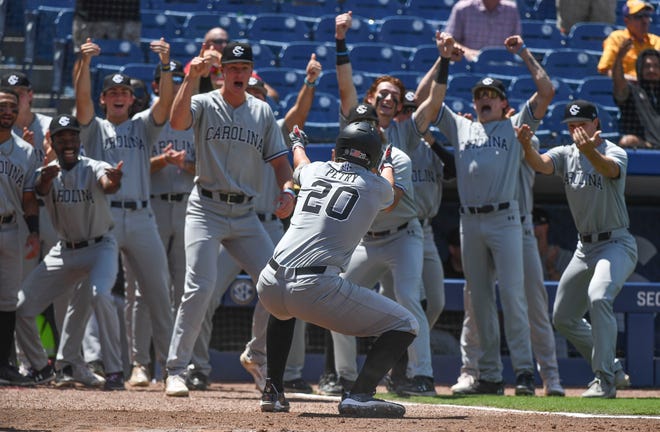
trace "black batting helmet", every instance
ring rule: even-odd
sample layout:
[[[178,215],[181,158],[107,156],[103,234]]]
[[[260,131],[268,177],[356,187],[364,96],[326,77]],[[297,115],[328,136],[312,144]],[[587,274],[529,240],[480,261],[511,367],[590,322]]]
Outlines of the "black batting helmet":
[[[335,160],[355,163],[369,169],[375,168],[378,164],[382,156],[382,144],[381,137],[378,131],[368,123],[364,122],[354,122],[347,125],[339,134],[336,141],[335,152]]]

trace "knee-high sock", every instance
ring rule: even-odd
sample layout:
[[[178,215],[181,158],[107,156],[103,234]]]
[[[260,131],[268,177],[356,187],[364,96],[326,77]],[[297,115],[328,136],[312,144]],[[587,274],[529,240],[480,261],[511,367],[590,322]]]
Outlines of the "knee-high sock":
[[[267,357],[267,372],[272,384],[278,392],[283,392],[283,377],[286,364],[293,337],[295,323],[295,319],[291,319],[284,321],[277,319],[271,315],[268,322],[267,333],[266,351]]]

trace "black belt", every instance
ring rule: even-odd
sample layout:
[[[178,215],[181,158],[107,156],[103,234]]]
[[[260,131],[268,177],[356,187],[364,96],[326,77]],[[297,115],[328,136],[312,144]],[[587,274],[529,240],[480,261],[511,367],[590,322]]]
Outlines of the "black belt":
[[[372,232],[367,232],[367,236],[374,237],[383,237],[388,235],[393,234],[404,229],[408,227],[408,222],[405,223],[393,229],[382,231],[375,232],[371,231]]]
[[[302,275],[323,274],[326,270],[327,266],[312,266],[308,267],[303,267],[293,268],[296,275]],[[267,264],[275,271],[276,271],[281,267],[272,257]]]
[[[145,201],[111,201],[111,207],[128,209],[132,210],[136,210],[139,208],[146,208],[149,202]]]
[[[183,201],[183,200],[187,194],[183,193],[176,193],[170,194],[167,193],[158,195],[153,195],[149,196],[153,199],[154,198],[158,198],[164,201],[171,202],[179,202]]]
[[[64,242],[66,248],[71,249],[78,249],[82,248],[101,242],[104,238],[104,236],[99,236],[91,240],[82,241],[78,242]]]
[[[0,216],[0,224],[9,224],[13,222],[14,220],[14,214],[10,214],[8,215]]]
[[[242,194],[239,194],[216,192],[214,196],[214,192],[205,189],[200,187],[200,191],[201,195],[208,198],[215,199],[220,200],[218,201],[234,204],[240,204],[246,201],[250,201],[252,198]],[[214,197],[216,196],[219,198]]]
[[[490,213],[494,211],[498,211],[510,208],[510,202],[503,202],[495,205],[490,204],[478,207],[468,206],[461,207],[460,211],[462,215],[468,213],[473,214],[481,214]]]
[[[257,213],[257,215],[260,221],[264,222],[265,221],[269,221],[276,220],[277,218],[277,216],[271,213],[266,214],[262,213]]]
[[[609,240],[612,235],[612,231],[607,231],[609,232],[603,232],[595,234],[585,235],[580,234],[579,237],[580,241],[584,243],[593,243],[593,242]]]

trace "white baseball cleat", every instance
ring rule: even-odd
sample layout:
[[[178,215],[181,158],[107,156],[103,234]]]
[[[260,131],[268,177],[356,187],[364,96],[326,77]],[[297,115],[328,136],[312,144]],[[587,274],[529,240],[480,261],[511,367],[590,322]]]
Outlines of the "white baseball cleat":
[[[166,396],[179,397],[189,397],[189,390],[185,383],[185,379],[179,375],[172,375],[167,377],[166,382],[166,390],[165,392]]]
[[[476,377],[464,372],[458,377],[456,385],[455,383],[451,388],[452,393],[461,393],[468,390],[473,386],[476,381]]]

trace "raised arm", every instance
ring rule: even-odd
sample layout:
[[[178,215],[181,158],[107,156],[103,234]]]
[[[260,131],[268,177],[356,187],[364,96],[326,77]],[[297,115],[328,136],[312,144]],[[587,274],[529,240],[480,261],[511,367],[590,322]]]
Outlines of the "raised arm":
[[[94,117],[95,113],[91,92],[91,86],[90,65],[92,57],[99,55],[101,51],[99,46],[91,41],[91,38],[87,38],[86,42],[81,45],[81,57],[79,67],[76,72],[75,80],[74,84],[76,100],[76,118],[81,125],[88,125]]]
[[[174,98],[172,105],[170,116],[170,123],[173,129],[178,130],[185,130],[191,127],[192,123],[192,114],[190,110],[191,106],[191,99],[200,77],[208,74],[211,66],[210,61],[202,56],[206,45],[202,44],[200,55],[192,59],[189,71]]]
[[[547,109],[551,102],[555,93],[553,84],[545,71],[525,45],[521,36],[515,35],[507,38],[503,43],[508,51],[521,57],[530,72],[536,86],[537,90],[528,100],[532,113],[536,119],[541,119],[545,116]]]
[[[611,72],[612,72],[613,88],[613,95],[615,100],[621,102],[625,101],[629,97],[630,91],[625,76],[623,68],[623,60],[628,52],[633,46],[633,39],[627,39],[622,44],[615,57],[614,63]]]
[[[534,134],[530,127],[526,124],[524,124],[520,127],[514,127],[518,139],[522,145],[525,153],[525,161],[536,171],[548,175],[554,173],[554,165],[550,157],[544,154],[542,156],[532,144],[532,138]]]
[[[348,115],[350,109],[357,104],[358,100],[357,95],[357,91],[352,79],[352,68],[346,43],[346,34],[351,27],[352,19],[352,11],[338,15],[335,20],[336,58],[336,68],[340,100],[341,104],[341,111],[344,116]]]
[[[297,125],[303,128],[312,105],[316,86],[316,81],[321,73],[322,67],[316,58],[316,54],[313,53],[306,67],[306,75],[304,83],[298,94],[296,101],[293,107],[286,113],[284,122],[288,131],[292,131],[295,125]]]
[[[151,51],[158,54],[161,64],[161,78],[159,82],[159,97],[153,105],[151,111],[154,121],[157,125],[162,125],[168,120],[173,101],[174,93],[171,69],[170,60],[170,46],[163,37],[160,40],[152,41],[150,45]]]

